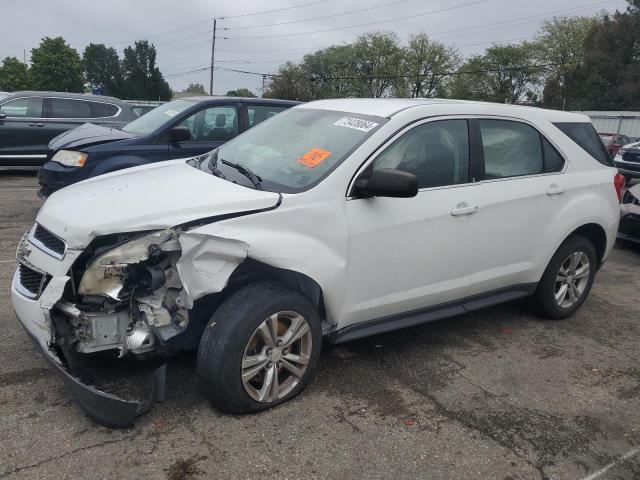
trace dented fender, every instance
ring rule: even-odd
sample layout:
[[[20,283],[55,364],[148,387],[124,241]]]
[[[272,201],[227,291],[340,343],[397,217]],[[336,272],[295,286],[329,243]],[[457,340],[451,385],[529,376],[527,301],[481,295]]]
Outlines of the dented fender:
[[[249,245],[243,241],[213,236],[196,232],[186,232],[179,235],[179,241],[182,248],[182,254],[176,265],[180,277],[186,294],[188,308],[192,308],[194,301],[208,294],[220,292],[225,288],[232,273],[248,255]]]

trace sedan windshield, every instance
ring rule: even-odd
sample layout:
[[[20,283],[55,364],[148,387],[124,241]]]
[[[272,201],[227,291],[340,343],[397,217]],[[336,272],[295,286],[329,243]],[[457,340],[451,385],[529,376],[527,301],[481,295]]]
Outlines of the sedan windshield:
[[[214,174],[217,167],[226,164],[235,164],[249,171],[259,178],[263,189],[292,193],[305,190],[320,182],[368,137],[385,122],[385,118],[341,112],[303,108],[295,108],[282,113],[249,130],[216,150],[210,155],[200,157],[194,166]]]
[[[194,105],[194,102],[189,100],[176,100],[159,106],[123,127],[122,130],[123,131],[137,135],[146,135],[155,131],[163,125],[168,122],[188,108]]]

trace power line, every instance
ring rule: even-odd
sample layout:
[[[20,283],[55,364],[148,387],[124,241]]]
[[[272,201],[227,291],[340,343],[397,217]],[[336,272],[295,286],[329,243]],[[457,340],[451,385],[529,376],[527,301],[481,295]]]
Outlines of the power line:
[[[394,1],[381,4],[376,6],[368,7],[346,11],[339,13],[321,16],[307,18],[290,21],[258,25],[250,25],[235,27],[223,27],[219,30],[234,30],[260,28],[293,24],[306,22],[330,18],[368,11],[407,2],[412,0],[394,0]],[[210,34],[210,31],[204,31],[168,42],[156,45],[160,47],[182,42],[182,41]],[[225,20],[230,17],[224,17]]]
[[[480,33],[493,30],[498,26],[502,26],[514,22],[521,22],[508,27],[516,26],[535,21],[542,17],[547,17],[558,14],[564,14],[590,7],[605,6],[613,3],[617,3],[621,0],[606,0],[593,3],[585,4],[563,9],[552,10],[531,16],[519,17],[492,23],[479,25],[451,30],[429,33],[430,36],[461,32],[455,35],[450,35],[444,38],[444,39],[471,34]],[[172,50],[164,51],[158,53],[171,53],[193,47],[210,43],[206,39],[205,41],[182,46]],[[290,36],[329,31],[345,28],[353,28],[353,26],[328,29],[315,32],[307,32],[269,36],[264,37]],[[308,49],[276,49],[270,51],[272,52],[303,50],[313,50],[313,47]],[[220,37],[224,39],[259,38],[264,38],[255,36],[253,37]],[[373,23],[382,23],[396,19],[391,19]],[[244,50],[251,52],[260,52],[253,50]],[[232,52],[233,50],[218,50]],[[316,49],[327,48],[325,47],[317,47]],[[242,50],[235,50],[235,52],[242,52]],[[403,18],[412,18],[410,17],[400,17]],[[461,6],[452,8],[460,8]]]
[[[226,19],[246,17],[291,10],[328,2],[329,0],[314,0],[314,1],[283,8],[254,12],[242,14],[225,16],[209,17],[201,21],[190,24],[170,30],[153,34],[140,38],[132,40],[126,40],[115,42],[111,42],[112,45],[117,45],[136,42],[134,41],[146,40],[173,33],[187,29],[210,22],[215,19],[220,19],[218,20]]]
[[[236,15],[216,17],[220,20],[245,17],[271,13],[281,12],[304,7],[328,2],[330,0],[318,0],[311,2],[297,5],[293,6],[276,9],[257,12]]]
[[[234,27],[233,26],[224,28],[221,30],[235,30],[268,27],[286,25],[317,20],[318,20],[336,17],[354,13],[369,11],[410,1],[411,0],[397,0],[395,1],[389,2],[375,6],[346,11],[339,13],[302,19],[290,21],[258,25],[250,25]]]
[[[593,3],[585,4],[567,9],[561,9],[544,12],[540,14],[524,16],[487,24],[461,28],[445,31],[435,32],[431,35],[438,35],[461,32],[455,35],[449,35],[443,38],[445,39],[470,34],[481,33],[496,29],[492,27],[503,26],[503,25],[514,22],[520,22],[513,25],[509,25],[509,27],[522,25],[522,24],[527,23],[551,16],[556,16],[557,14],[568,13],[578,10],[582,10],[589,7],[603,6],[614,3],[619,3],[620,0],[606,0]],[[476,30],[470,33],[469,30]],[[524,20],[523,23],[519,21]]]
[[[449,11],[487,2],[489,0],[475,0],[475,1],[431,11],[404,16],[391,18],[374,22],[370,22],[326,29],[305,32],[267,35],[248,36],[238,37],[220,37],[223,39],[228,40],[251,39],[273,38],[280,37],[286,37],[313,34],[365,26],[369,26],[401,20],[414,18]]]
[[[570,64],[575,64],[579,62],[567,62],[563,63],[558,63],[536,64],[520,66],[495,68],[491,69],[471,70],[459,70],[451,72],[435,72],[427,74],[386,75],[370,75],[339,77],[322,77],[318,80],[361,80],[365,79],[369,80],[376,79],[390,79],[411,78],[437,76],[469,75],[487,73],[496,73],[506,71],[520,71],[540,69],[557,66],[564,66]],[[232,72],[260,76],[264,76],[272,78],[282,77],[284,75],[250,71],[221,67],[216,67],[217,70],[229,71]]]

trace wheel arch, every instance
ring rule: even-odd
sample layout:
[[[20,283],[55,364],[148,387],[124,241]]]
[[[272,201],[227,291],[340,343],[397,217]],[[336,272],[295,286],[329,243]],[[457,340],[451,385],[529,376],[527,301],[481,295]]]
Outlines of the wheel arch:
[[[607,247],[607,237],[605,229],[600,225],[596,223],[587,223],[573,230],[565,239],[563,243],[573,236],[581,236],[589,240],[594,246],[597,255],[598,267],[601,265],[605,256]]]
[[[260,281],[274,281],[282,283],[300,292],[318,309],[318,313],[323,321],[326,321],[327,316],[325,307],[323,290],[319,283],[307,275],[297,271],[280,268],[249,258],[247,258],[236,268],[230,277],[227,286],[222,293],[229,293],[236,290],[249,283]]]

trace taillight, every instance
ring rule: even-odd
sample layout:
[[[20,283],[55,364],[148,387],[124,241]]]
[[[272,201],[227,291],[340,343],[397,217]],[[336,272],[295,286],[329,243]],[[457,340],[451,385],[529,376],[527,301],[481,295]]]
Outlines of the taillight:
[[[626,180],[623,174],[617,173],[615,177],[614,178],[614,185],[620,204],[622,201],[624,192],[624,188],[626,184]]]

